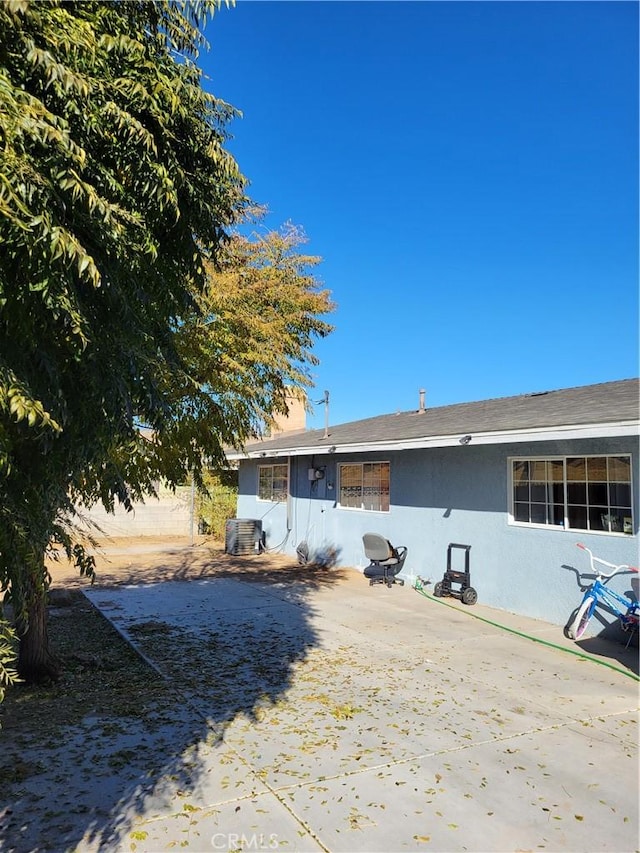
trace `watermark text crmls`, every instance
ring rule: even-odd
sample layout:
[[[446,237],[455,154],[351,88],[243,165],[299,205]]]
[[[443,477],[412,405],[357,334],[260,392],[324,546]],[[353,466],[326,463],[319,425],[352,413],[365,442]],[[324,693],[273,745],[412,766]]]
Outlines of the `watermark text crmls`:
[[[273,850],[278,848],[278,836],[274,833],[267,834],[263,833],[255,833],[251,834],[241,833],[220,833],[212,834],[211,841],[211,845],[214,850],[223,851],[248,851],[252,850],[256,851]]]

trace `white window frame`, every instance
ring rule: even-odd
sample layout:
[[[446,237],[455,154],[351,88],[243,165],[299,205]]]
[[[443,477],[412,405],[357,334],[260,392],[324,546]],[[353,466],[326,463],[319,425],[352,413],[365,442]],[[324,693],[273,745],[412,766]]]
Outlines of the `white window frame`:
[[[537,456],[533,455],[508,457],[508,486],[509,492],[508,523],[513,526],[551,530],[573,533],[588,533],[592,535],[602,535],[628,538],[635,535],[635,515],[634,498],[635,492],[633,478],[633,454],[627,452],[602,454],[594,453]],[[569,506],[583,506],[569,502],[567,472],[567,460],[578,459],[603,458],[623,458],[629,459],[630,479],[629,483],[630,493],[631,532],[589,528],[588,523],[590,505],[587,497],[587,502],[584,506],[587,514],[587,527],[572,527],[569,523]],[[562,480],[564,513],[562,524],[556,524],[550,521],[544,522],[534,522],[515,519],[514,466],[516,462],[561,462],[563,466],[563,476]],[[607,486],[608,494],[611,482],[607,476]],[[608,511],[613,507],[608,497]]]
[[[391,465],[389,460],[376,460],[375,461],[359,462],[343,462],[338,464],[337,469],[337,504],[340,509],[358,512],[368,512],[389,513],[391,508],[390,495]],[[386,465],[388,468],[389,492],[387,497],[389,505],[387,509],[380,508],[372,509],[364,505],[364,500],[361,500],[360,506],[350,506],[341,503],[342,481],[342,469],[345,467],[360,467],[362,474],[361,481],[363,489],[364,485],[364,465]],[[380,492],[379,497],[384,493]]]
[[[269,503],[282,503],[288,500],[290,477],[289,464],[280,462],[278,463],[258,464],[257,469],[256,496],[258,501]],[[278,497],[273,487],[274,477],[274,470],[277,467],[282,467],[286,469],[286,486],[285,491],[282,497]],[[262,497],[260,493],[261,471],[265,469],[272,469],[271,480],[271,493],[270,497]]]

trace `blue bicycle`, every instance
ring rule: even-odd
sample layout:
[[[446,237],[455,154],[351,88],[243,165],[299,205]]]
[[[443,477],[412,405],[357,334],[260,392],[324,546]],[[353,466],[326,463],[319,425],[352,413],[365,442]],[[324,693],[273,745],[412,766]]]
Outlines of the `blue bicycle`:
[[[589,554],[592,571],[596,581],[586,590],[582,601],[575,614],[566,628],[566,635],[569,639],[576,640],[580,639],[583,635],[598,603],[602,602],[612,612],[618,617],[623,631],[632,633],[628,641],[638,629],[640,616],[640,606],[638,602],[616,592],[606,585],[606,581],[613,577],[617,573],[623,571],[638,572],[638,568],[626,565],[615,565],[594,556],[590,550],[581,543],[577,543],[577,547]],[[595,562],[613,570],[607,574],[597,568]]]

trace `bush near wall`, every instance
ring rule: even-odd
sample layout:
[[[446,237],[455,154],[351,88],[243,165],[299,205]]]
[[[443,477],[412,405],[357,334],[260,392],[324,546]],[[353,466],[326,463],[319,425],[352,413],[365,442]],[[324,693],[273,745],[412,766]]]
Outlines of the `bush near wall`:
[[[225,541],[225,527],[227,519],[235,517],[236,513],[238,489],[238,470],[226,470],[224,471],[209,471],[203,479],[209,495],[199,494],[197,501],[197,511],[200,532],[210,535],[216,540]]]

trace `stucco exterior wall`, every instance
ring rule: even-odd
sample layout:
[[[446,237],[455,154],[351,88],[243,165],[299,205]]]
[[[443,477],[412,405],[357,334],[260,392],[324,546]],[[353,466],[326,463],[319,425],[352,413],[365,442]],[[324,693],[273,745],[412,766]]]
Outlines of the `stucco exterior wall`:
[[[257,461],[242,461],[239,474],[238,518],[261,518],[268,548],[294,555],[299,542],[306,541],[312,553],[332,546],[337,552],[339,565],[363,568],[367,563],[361,543],[365,531],[385,535],[392,543],[409,547],[403,575],[411,580],[417,576],[440,581],[446,568],[447,546],[452,542],[469,545],[471,580],[482,604],[564,625],[581,598],[579,572],[589,571],[587,556],[574,546],[581,540],[598,556],[617,564],[638,562],[639,482],[637,437],[475,446],[352,455],[344,454],[290,458],[290,500],[284,504],[257,500]],[[515,456],[593,455],[632,453],[634,522],[634,535],[591,533],[552,527],[538,528],[509,524],[509,458]],[[390,461],[390,512],[372,512],[337,507],[337,467],[341,462]],[[637,578],[626,575],[615,581],[617,590],[638,592]],[[306,473],[311,464],[326,471],[323,480],[310,482]]]

